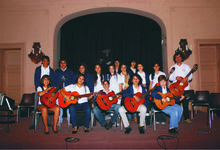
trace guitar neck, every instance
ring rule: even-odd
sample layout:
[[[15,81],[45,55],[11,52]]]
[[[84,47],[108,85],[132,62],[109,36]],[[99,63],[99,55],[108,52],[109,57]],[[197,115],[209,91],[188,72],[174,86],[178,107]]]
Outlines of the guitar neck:
[[[126,90],[122,90],[122,91],[110,97],[114,98],[113,99],[117,97],[117,95],[122,95],[122,93]]]
[[[152,92],[157,86],[156,84],[153,88],[141,96],[140,97],[141,99],[150,94],[150,92]]]
[[[88,97],[92,95],[94,93],[88,93],[90,94],[85,94],[74,96],[76,98]]]
[[[65,80],[64,78],[56,88],[53,93],[56,94],[54,93],[58,93],[57,92],[61,87]]]

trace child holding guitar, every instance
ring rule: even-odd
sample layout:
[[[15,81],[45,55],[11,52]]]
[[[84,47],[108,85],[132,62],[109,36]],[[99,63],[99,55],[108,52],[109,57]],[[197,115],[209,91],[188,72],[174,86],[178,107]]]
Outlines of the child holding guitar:
[[[120,105],[118,104],[117,103],[118,100],[117,100],[119,96],[117,96],[113,99],[109,99],[111,98],[107,97],[107,100],[104,99],[104,97],[100,100],[100,103],[98,103],[99,97],[102,97],[102,95],[97,97],[97,104],[96,103],[93,109],[93,112],[97,119],[103,128],[104,126],[106,130],[107,130],[111,129],[112,125],[116,122],[119,112]],[[114,102],[108,110],[113,110],[114,112],[113,116],[112,116],[110,121],[108,124],[105,119],[105,114],[106,114],[105,110],[103,110],[101,106],[97,105],[100,104],[103,104],[101,103],[102,101],[106,101],[103,103],[105,104],[103,105],[108,104],[108,100],[110,103],[111,101]],[[107,96],[107,95],[110,95],[110,97],[115,95],[113,91],[109,89],[110,85],[108,80],[106,80],[103,82],[103,86],[104,88],[105,89],[101,90],[102,94]]]
[[[175,130],[178,129],[178,123],[180,122],[183,110],[183,108],[179,105],[174,103],[174,105],[169,105],[167,106],[163,109],[161,111],[170,116],[170,122],[169,129],[169,133],[175,135],[179,134],[178,131]],[[151,95],[154,99],[161,100],[161,103],[164,104],[170,101],[167,97],[162,97],[160,93],[159,95],[159,92],[163,94],[169,94],[167,93],[171,91],[167,88],[167,80],[165,76],[164,75],[160,75],[158,78],[158,81],[160,86],[157,86],[155,90],[153,91]],[[180,101],[184,99],[184,96],[181,96]],[[171,92],[170,94],[172,95]]]
[[[142,101],[144,102],[137,106],[137,110],[134,112],[140,112],[140,123],[138,129],[140,134],[144,134],[145,133],[144,128],[145,120],[145,116],[147,109],[143,103],[144,103],[146,103],[145,98],[141,99],[137,94],[139,95],[139,94],[141,95],[145,93],[146,93],[145,87],[142,86],[142,81],[141,77],[137,74],[133,74],[135,75],[132,75],[129,81],[130,85],[123,93],[122,97],[125,97],[134,98],[134,99],[138,104],[141,100]],[[129,125],[128,119],[126,115],[127,110],[124,105],[119,108],[119,112],[123,122],[124,126],[126,130],[125,129],[125,134],[129,134],[130,133],[132,129]],[[134,95],[135,94],[137,95]]]
[[[88,87],[89,86],[84,85],[85,79],[84,75],[83,74],[79,74],[76,81],[77,81],[76,84],[71,84],[67,86],[60,90],[60,91],[62,95],[68,103],[69,102],[74,98],[74,97],[70,95],[66,94],[69,92],[77,92],[80,94],[88,94],[89,96],[89,98],[86,97],[78,98],[76,104],[70,104],[69,106],[70,116],[72,123],[72,127],[73,129],[72,134],[76,134],[77,132],[77,110],[83,110],[85,114],[85,121],[84,128],[84,132],[88,133],[89,131],[89,124],[91,117],[91,109],[90,105],[88,101],[88,99],[91,99],[93,96],[93,94],[89,95],[90,91]]]
[[[54,112],[54,118],[53,131],[54,133],[58,133],[57,125],[59,117],[60,111],[60,107],[57,105],[56,104],[52,107],[48,107],[44,105],[39,101],[39,105],[38,105],[37,109],[42,112],[42,116],[44,125],[44,132],[45,134],[49,134],[48,123],[47,125],[48,117],[48,110]],[[44,75],[41,80],[40,83],[40,84],[37,89],[38,96],[41,97],[48,92],[49,92],[49,91],[52,87],[51,80],[49,75]]]

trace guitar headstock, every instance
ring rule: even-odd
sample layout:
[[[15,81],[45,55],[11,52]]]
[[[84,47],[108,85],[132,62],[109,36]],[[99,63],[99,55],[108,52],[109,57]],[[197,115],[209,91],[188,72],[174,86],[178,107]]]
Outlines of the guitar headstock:
[[[64,82],[66,80],[67,76],[63,76],[62,79]]]
[[[193,68],[192,69],[193,73],[194,72],[198,69],[198,64],[194,64]]]
[[[170,69],[170,74],[171,74],[175,71],[175,67],[172,67],[171,71]]]

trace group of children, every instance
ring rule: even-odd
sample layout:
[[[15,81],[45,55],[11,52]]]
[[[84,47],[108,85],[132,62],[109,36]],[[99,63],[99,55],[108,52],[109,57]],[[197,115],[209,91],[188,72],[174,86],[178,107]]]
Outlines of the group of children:
[[[83,63],[79,68],[79,72],[76,76],[75,82],[64,86],[60,91],[60,92],[67,102],[71,101],[72,97],[64,93],[71,92],[77,91],[80,95],[85,94],[96,92],[100,92],[106,95],[111,92],[117,93],[121,92],[121,94],[117,96],[119,102],[112,104],[109,110],[113,110],[114,112],[108,124],[105,118],[105,111],[100,108],[96,101],[96,97],[93,93],[88,97],[83,97],[78,99],[76,104],[72,104],[68,106],[73,130],[71,134],[76,134],[78,129],[77,126],[77,116],[76,114],[77,110],[83,110],[85,113],[85,117],[84,132],[89,133],[89,124],[91,117],[91,112],[93,112],[96,118],[99,122],[101,126],[108,130],[111,128],[116,121],[119,114],[121,118],[125,129],[125,134],[129,134],[132,130],[131,125],[131,119],[134,118],[135,123],[137,120],[137,112],[140,113],[140,119],[138,128],[141,135],[145,133],[144,127],[145,123],[145,115],[151,104],[150,100],[150,96],[156,99],[158,99],[165,103],[167,99],[162,97],[158,92],[164,93],[170,92],[167,86],[167,79],[165,74],[159,70],[159,65],[155,64],[153,67],[155,72],[149,75],[143,71],[143,65],[139,63],[136,70],[136,62],[134,61],[131,62],[131,66],[127,72],[127,66],[124,64],[120,64],[117,59],[114,64],[109,64],[109,73],[104,75],[102,73],[101,69],[101,65],[97,64],[95,66],[95,74],[92,76],[88,73],[85,65]],[[178,131],[176,131],[182,115],[183,109],[180,105],[174,104],[173,106],[168,106],[164,109],[160,110],[164,113],[170,116],[169,134],[178,134]],[[47,122],[48,117],[46,109],[54,112],[54,119],[53,132],[56,133],[58,132],[57,128],[58,120],[60,112],[60,107],[57,105],[51,108],[48,108],[40,104],[37,108],[42,112],[43,121],[45,126],[44,134],[48,134],[49,132]],[[135,113],[130,113],[124,104],[124,99],[127,97],[133,98],[137,103],[141,101],[140,96],[137,96],[137,93],[145,94],[147,91],[153,89],[151,88],[155,87],[151,94],[144,97],[145,101],[139,104]],[[51,80],[49,75],[43,75],[41,79],[41,83],[37,89],[38,96],[42,97],[41,96],[49,91],[52,86]],[[184,98],[183,94],[177,101],[182,101]],[[89,100],[92,99],[93,103],[92,108]],[[65,60],[60,60],[60,66],[63,61],[67,64]],[[159,82],[159,86],[155,84]],[[63,71],[65,71],[66,67]]]

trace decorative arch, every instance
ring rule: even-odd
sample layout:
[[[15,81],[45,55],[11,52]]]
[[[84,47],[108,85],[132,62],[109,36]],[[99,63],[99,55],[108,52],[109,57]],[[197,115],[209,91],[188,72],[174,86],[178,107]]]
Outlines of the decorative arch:
[[[163,43],[163,51],[162,49],[163,55],[163,62],[164,66],[163,70],[168,70],[167,51],[167,36],[165,24],[163,22],[159,17],[151,13],[140,10],[128,8],[114,7],[103,7],[101,8],[96,8],[85,10],[84,10],[70,14],[62,18],[57,24],[55,28],[54,34],[53,55],[53,65],[56,69],[58,66],[57,67],[58,63],[57,57],[58,55],[58,47],[57,49],[58,43],[58,34],[60,29],[63,25],[63,24],[72,19],[82,16],[90,14],[98,13],[111,12],[116,12],[129,13],[138,15],[146,17],[151,19],[158,23],[159,26],[161,27]]]

